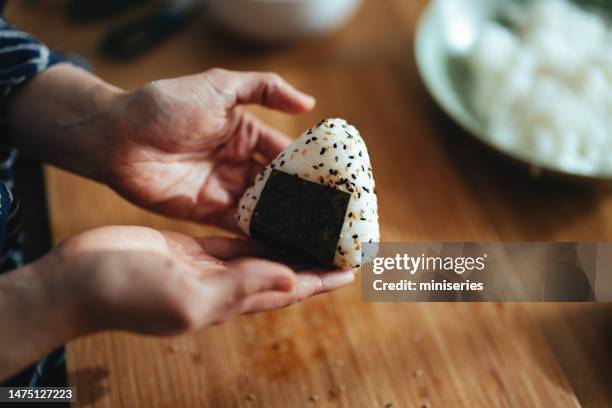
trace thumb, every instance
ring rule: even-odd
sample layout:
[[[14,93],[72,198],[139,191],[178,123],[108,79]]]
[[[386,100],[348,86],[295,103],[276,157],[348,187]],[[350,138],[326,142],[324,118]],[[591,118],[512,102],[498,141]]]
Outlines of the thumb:
[[[217,89],[221,89],[225,92],[235,95],[237,104],[258,104],[269,108],[291,113],[301,113],[309,111],[313,109],[316,102],[314,98],[298,90],[286,82],[283,78],[278,75],[273,73],[253,72],[237,72],[220,69],[214,69],[207,72],[208,79],[215,83]]]
[[[231,281],[230,285],[237,297],[243,299],[253,294],[265,291],[275,291],[290,292],[294,290],[296,284],[297,278],[292,269],[285,265],[275,262],[262,259],[250,258],[243,258],[229,263],[226,277]]]
[[[246,258],[228,263],[226,270],[208,276],[203,279],[204,288],[208,301],[207,320],[215,322],[222,322],[234,315],[241,312],[243,301],[252,295],[265,292],[290,293],[294,291],[296,283],[296,275],[289,267],[275,262],[251,258]]]

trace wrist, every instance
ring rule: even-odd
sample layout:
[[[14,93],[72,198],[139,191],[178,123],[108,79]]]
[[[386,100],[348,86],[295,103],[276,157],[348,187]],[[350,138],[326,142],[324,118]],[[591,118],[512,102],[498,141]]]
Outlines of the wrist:
[[[104,172],[106,144],[112,108],[115,100],[123,91],[86,71],[68,64],[58,64],[39,74],[15,91],[9,98],[7,105],[7,118],[13,143],[22,151],[38,159],[58,166],[81,175],[101,181]]]
[[[114,139],[118,130],[117,119],[117,110],[121,97],[126,92],[103,81],[96,81],[86,92],[88,96],[82,99],[88,102],[86,107],[80,113],[69,119],[65,119],[59,124],[60,130],[67,140],[71,140],[77,144],[73,146],[74,152],[70,156],[75,158],[74,162],[68,166],[56,162],[55,164],[66,169],[107,185],[109,160],[114,148]]]
[[[72,256],[65,254],[61,244],[44,257],[32,264],[33,272],[40,286],[43,294],[41,303],[55,309],[52,318],[62,322],[57,324],[59,331],[66,340],[82,336],[103,329],[99,323],[101,319],[96,315],[95,310],[98,308],[94,285],[88,278],[92,273],[93,266],[87,262],[83,262],[78,256]]]
[[[42,315],[48,323],[43,329],[48,331],[59,345],[71,339],[83,335],[86,331],[83,322],[84,318],[81,313],[79,294],[71,285],[66,268],[60,263],[53,252],[26,266],[25,272],[31,290],[28,296],[29,302],[32,306],[33,318],[39,320]]]
[[[7,351],[0,354],[0,380],[16,373],[67,341],[81,334],[78,327],[72,319],[72,308],[70,300],[62,297],[50,290],[53,285],[48,285],[47,280],[53,274],[47,259],[43,258],[35,263],[29,264],[0,277],[0,324],[2,328],[0,338],[0,349]]]

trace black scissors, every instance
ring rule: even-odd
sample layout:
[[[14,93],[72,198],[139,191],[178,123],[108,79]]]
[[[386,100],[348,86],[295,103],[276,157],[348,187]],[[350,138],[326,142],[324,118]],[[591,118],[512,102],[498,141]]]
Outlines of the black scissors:
[[[101,52],[107,57],[117,60],[126,60],[139,56],[152,49],[184,26],[196,13],[199,8],[199,0],[176,0],[158,9],[147,13],[135,20],[126,22],[107,31],[100,40],[99,47]],[[72,0],[67,3],[67,14],[72,21],[86,22],[112,16],[138,5],[150,2],[150,0],[130,0],[126,1],[114,0]]]

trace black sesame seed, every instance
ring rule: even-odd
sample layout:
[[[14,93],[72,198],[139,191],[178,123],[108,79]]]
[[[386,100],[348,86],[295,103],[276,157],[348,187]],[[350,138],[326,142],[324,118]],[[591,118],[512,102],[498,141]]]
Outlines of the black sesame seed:
[[[354,159],[356,158],[352,155],[351,155],[347,157],[349,157],[349,159]]]
[[[319,139],[315,136],[313,136],[312,139],[312,141],[315,141]]]
[[[363,188],[364,190],[369,193],[370,191],[368,188],[364,187]]]
[[[308,139],[305,143],[305,144],[309,144],[311,140],[312,139]]]
[[[319,167],[323,167],[324,165],[324,163],[320,163],[319,166]]]
[[[356,179],[356,176],[353,174],[351,174],[351,178]]]
[[[280,166],[282,167],[284,165],[285,161],[284,160],[280,162]]]
[[[362,217],[359,219],[362,221],[366,221],[366,218]]]
[[[352,163],[348,163],[347,166],[347,167],[351,167]]]
[[[358,237],[357,233],[356,235],[355,233],[352,237],[353,239],[357,239]]]
[[[346,150],[347,146],[345,145],[343,145],[343,150]]]
[[[359,157],[362,157],[362,153],[360,150],[358,154],[359,154]]]
[[[335,148],[337,148],[337,143],[334,143],[333,146]]]
[[[318,169],[319,167],[315,165],[311,166],[314,168],[312,169]]]
[[[330,123],[330,128],[333,128],[334,126],[333,122],[331,125]]]
[[[320,155],[323,155],[325,153],[326,149],[327,148],[322,148],[320,152]]]
[[[351,211],[348,215],[349,218],[352,218],[353,214]]]

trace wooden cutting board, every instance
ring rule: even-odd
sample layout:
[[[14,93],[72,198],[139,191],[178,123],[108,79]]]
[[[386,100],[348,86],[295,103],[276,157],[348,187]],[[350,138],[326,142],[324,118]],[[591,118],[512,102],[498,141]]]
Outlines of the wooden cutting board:
[[[304,406],[359,407],[527,407],[604,406],[612,404],[612,387],[609,381],[612,308],[604,304],[468,304],[362,303],[357,284],[333,294],[312,299],[289,309],[247,317],[185,337],[160,339],[117,333],[104,333],[73,341],[67,346],[70,381],[77,387],[81,406],[110,407],[300,407]],[[64,22],[57,2],[40,3],[32,9],[12,2],[7,13],[9,19],[51,44],[74,50],[89,59],[103,78],[125,88],[133,88],[153,79],[189,74],[217,66],[236,69],[274,70],[318,98],[316,112],[295,118],[254,108],[263,119],[294,136],[323,117],[340,116],[356,123],[370,147],[379,192],[382,235],[385,241],[476,240],[608,240],[612,238],[612,201],[605,193],[535,182],[499,164],[472,145],[433,105],[418,78],[411,49],[416,20],[426,4],[425,0],[366,0],[358,16],[345,30],[329,38],[278,49],[259,49],[224,41],[198,21],[155,51],[125,66],[103,60],[93,51],[98,37],[116,20],[75,27]],[[52,229],[56,241],[83,230],[106,224],[132,224],[177,230],[196,235],[215,233],[210,229],[153,215],[124,202],[108,189],[49,167],[46,173]]]

